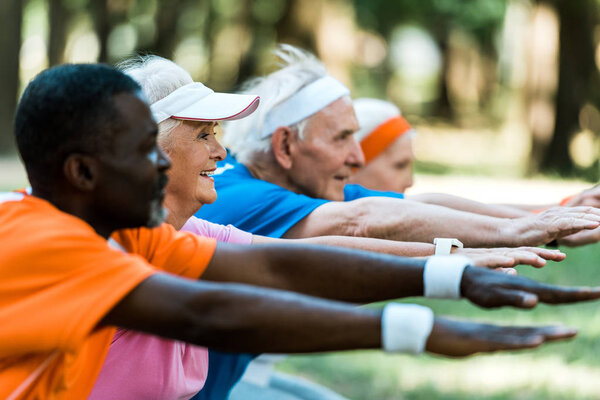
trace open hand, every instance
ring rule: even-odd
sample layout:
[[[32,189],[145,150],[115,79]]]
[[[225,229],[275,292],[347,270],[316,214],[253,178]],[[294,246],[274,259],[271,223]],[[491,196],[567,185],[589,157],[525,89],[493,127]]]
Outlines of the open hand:
[[[569,207],[580,206],[585,206],[600,207],[600,185],[597,185],[585,190],[574,196],[568,201],[564,205]]]
[[[538,302],[553,304],[569,303],[596,299],[600,298],[600,288],[580,287],[565,287],[540,283],[528,278],[510,275],[487,269],[468,266],[463,273],[461,283],[461,294],[473,303],[485,308],[490,308],[506,306],[511,306],[519,308],[531,308],[536,306]]]
[[[519,265],[529,265],[538,268],[545,266],[546,260],[557,261],[561,261],[565,259],[566,255],[560,251],[535,247],[519,247],[517,248],[457,248],[452,251],[452,254],[456,254],[463,255],[471,259],[475,266],[491,268],[510,268]]]
[[[571,328],[556,326],[526,327],[501,326],[449,319],[436,317],[432,331],[426,343],[426,352],[453,357],[462,357],[483,352],[493,352],[507,350],[517,350],[535,348],[547,341],[570,338],[576,335],[577,331]]]
[[[556,239],[571,235],[584,230],[592,230],[600,226],[600,209],[592,207],[578,206],[580,207],[554,207],[535,215],[510,220],[511,232],[507,235],[514,238],[513,243],[516,246],[536,246],[548,243]]]
[[[558,240],[558,244],[572,247],[581,246],[600,242],[600,227],[592,230],[585,230],[562,238]]]

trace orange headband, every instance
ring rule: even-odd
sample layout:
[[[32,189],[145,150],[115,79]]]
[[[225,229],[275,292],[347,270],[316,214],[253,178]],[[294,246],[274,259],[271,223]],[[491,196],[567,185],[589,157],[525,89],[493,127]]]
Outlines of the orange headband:
[[[397,116],[389,119],[377,127],[362,140],[360,144],[365,157],[365,161],[367,164],[379,155],[399,137],[412,129],[409,123],[401,116]]]

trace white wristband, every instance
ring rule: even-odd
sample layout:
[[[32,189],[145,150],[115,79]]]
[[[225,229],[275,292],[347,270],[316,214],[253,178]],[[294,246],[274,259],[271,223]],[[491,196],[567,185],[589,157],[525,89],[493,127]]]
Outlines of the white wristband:
[[[435,246],[435,255],[450,255],[452,247],[463,248],[463,243],[458,240],[459,239],[453,238],[435,238],[433,242]]]
[[[425,297],[435,298],[460,299],[460,285],[464,268],[472,263],[470,259],[466,257],[457,255],[451,256],[433,256],[428,259],[425,265],[423,277],[424,289],[424,293]]]
[[[420,305],[391,303],[385,306],[382,317],[382,347],[387,352],[399,352],[417,354],[423,352],[425,348],[426,342],[433,328],[434,318],[433,312],[428,308]]]

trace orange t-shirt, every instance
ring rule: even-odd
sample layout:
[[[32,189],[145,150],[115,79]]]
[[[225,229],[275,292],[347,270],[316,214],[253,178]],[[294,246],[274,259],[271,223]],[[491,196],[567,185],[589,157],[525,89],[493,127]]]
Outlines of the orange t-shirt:
[[[78,399],[87,397],[100,370],[114,333],[115,327],[96,328],[99,321],[128,293],[146,278],[160,270],[196,280],[204,271],[213,255],[216,244],[214,240],[176,231],[166,223],[155,229],[140,228],[118,231],[112,236],[130,254],[114,249],[83,220],[60,211],[48,202],[32,196],[12,193],[0,195],[0,398],[7,398],[43,364],[48,364],[18,399]]]

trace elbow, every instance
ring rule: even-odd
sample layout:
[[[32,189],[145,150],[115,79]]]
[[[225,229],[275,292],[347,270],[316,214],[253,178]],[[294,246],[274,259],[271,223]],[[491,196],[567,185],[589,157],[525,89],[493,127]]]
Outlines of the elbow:
[[[244,350],[237,347],[238,339],[249,333],[252,329],[248,311],[254,305],[245,303],[242,307],[240,302],[235,300],[235,284],[227,284],[228,288],[222,287],[211,291],[210,295],[200,299],[193,298],[184,304],[181,314],[178,337],[187,342],[224,351],[237,351]]]
[[[378,198],[364,198],[348,202],[347,215],[345,227],[348,236],[362,237],[381,238],[386,236],[382,228],[383,226],[383,221],[377,222],[378,208]]]

